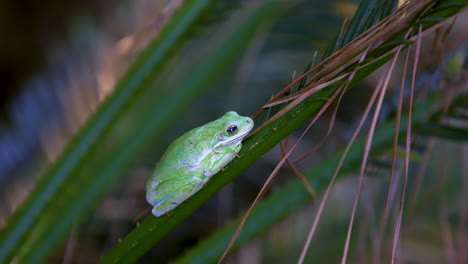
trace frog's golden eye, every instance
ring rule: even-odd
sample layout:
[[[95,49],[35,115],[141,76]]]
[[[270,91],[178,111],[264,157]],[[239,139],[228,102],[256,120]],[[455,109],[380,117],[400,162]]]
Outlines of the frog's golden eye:
[[[237,126],[233,125],[232,125],[228,127],[226,131],[228,135],[231,135],[237,132]]]

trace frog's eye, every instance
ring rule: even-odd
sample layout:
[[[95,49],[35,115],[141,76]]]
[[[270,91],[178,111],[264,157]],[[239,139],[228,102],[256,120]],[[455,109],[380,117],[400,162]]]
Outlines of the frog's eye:
[[[231,135],[237,132],[237,126],[233,125],[232,125],[228,127],[226,131],[228,135]]]

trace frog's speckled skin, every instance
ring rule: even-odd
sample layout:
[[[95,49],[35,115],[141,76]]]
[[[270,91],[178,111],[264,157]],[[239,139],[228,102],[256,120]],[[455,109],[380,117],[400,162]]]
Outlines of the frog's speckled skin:
[[[168,148],[157,165],[154,172],[147,185],[146,199],[153,207],[152,214],[158,217],[172,210],[181,203],[201,189],[206,182],[223,167],[236,157],[242,146],[241,142],[248,133],[253,127],[254,124],[251,118],[240,116],[235,112],[231,111],[226,113],[223,117],[188,132],[175,140]]]

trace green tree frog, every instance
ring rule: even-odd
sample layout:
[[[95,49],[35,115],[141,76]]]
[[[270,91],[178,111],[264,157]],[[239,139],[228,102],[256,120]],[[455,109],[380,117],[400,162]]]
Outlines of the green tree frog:
[[[189,131],[178,138],[169,146],[158,163],[147,185],[146,200],[153,206],[152,214],[158,217],[172,210],[184,201],[200,190],[209,179],[235,158],[242,146],[242,141],[254,126],[253,120],[248,117],[239,116],[236,112],[230,111],[220,118],[204,125]]]

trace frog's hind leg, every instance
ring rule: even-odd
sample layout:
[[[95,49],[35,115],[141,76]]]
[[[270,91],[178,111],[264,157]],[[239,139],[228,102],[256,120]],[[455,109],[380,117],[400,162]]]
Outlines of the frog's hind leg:
[[[159,182],[160,181],[153,181],[149,182],[147,186],[146,197],[147,202],[154,206],[156,206],[160,203],[166,199],[175,191],[175,187],[177,187],[181,181],[192,178],[192,176],[179,176],[172,178]]]
[[[155,207],[152,210],[153,215],[158,216],[158,217],[172,210],[185,200],[190,197],[203,187],[203,181],[201,177],[193,176],[184,176],[167,182],[163,182],[156,186],[153,191],[153,197],[147,197],[149,203]]]

